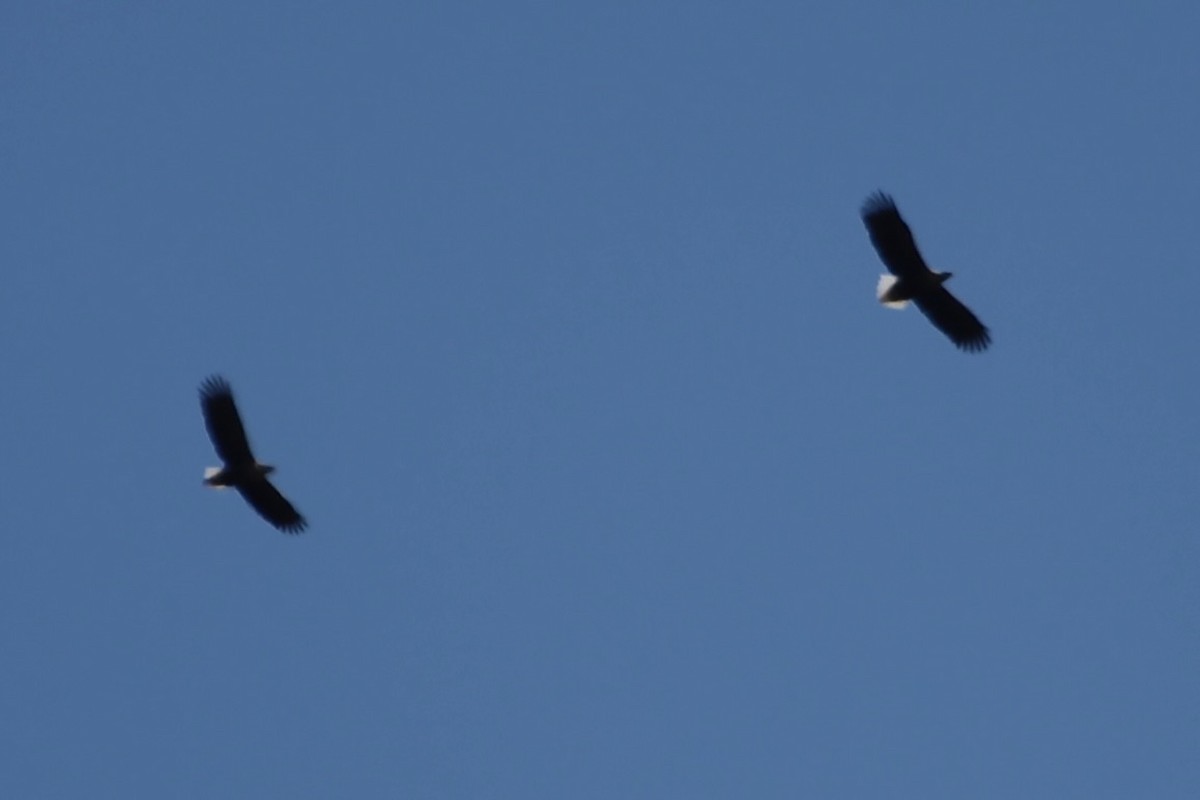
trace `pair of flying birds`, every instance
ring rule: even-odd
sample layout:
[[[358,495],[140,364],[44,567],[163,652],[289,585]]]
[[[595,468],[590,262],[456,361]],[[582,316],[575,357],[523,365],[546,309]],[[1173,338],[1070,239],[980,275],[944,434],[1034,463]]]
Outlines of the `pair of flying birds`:
[[[919,252],[912,234],[891,197],[880,192],[869,197],[861,209],[861,214],[877,253],[891,274],[881,276],[877,291],[879,301],[888,307],[902,307],[910,301],[960,349],[971,352],[983,351],[991,344],[989,331],[970,310],[946,290],[944,285],[952,273],[931,271]],[[253,455],[228,382],[218,375],[204,381],[200,387],[201,405],[208,432],[223,466],[205,470],[204,483],[215,488],[234,487],[260,515],[278,529],[287,533],[300,533],[308,523],[266,477],[276,468],[258,462]]]

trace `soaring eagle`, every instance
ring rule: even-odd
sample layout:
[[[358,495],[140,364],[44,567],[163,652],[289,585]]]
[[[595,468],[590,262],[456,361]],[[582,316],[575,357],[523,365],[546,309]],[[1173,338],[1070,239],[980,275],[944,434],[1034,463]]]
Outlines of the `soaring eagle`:
[[[920,311],[960,349],[972,352],[984,351],[991,342],[989,331],[971,311],[944,288],[943,284],[953,273],[931,271],[920,254],[911,231],[902,218],[892,198],[885,193],[877,192],[869,197],[862,207],[861,214],[875,249],[891,275],[882,275],[876,288],[879,301],[889,307],[902,308],[910,301],[914,302]]]
[[[204,474],[204,484],[216,488],[233,487],[265,519],[282,532],[295,534],[304,530],[307,522],[290,503],[265,477],[275,471],[275,467],[257,462],[251,450],[229,383],[222,376],[211,376],[200,385],[201,405],[208,433],[223,466],[206,468]]]

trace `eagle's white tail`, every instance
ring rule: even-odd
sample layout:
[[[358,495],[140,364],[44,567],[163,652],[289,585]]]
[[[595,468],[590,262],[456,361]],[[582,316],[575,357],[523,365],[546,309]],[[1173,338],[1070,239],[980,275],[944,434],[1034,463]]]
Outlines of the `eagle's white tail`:
[[[210,479],[218,474],[222,471],[220,467],[206,467],[204,470],[204,480],[207,484]],[[220,489],[229,488],[223,485],[218,485],[208,484],[211,488]]]
[[[890,289],[898,280],[896,276],[889,274],[884,274],[880,276],[877,286],[877,297],[881,303],[887,307],[899,310],[909,305],[907,300],[895,301],[889,301],[884,299],[887,293]]]

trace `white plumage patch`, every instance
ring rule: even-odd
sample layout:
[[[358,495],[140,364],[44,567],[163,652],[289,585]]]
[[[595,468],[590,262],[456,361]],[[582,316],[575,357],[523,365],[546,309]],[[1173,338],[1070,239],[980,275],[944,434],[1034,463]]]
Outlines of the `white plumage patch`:
[[[204,480],[207,481],[221,472],[221,468],[217,467],[206,467],[204,470]],[[219,489],[224,489],[229,488],[226,486],[209,484],[210,488]]]
[[[884,299],[887,293],[898,280],[896,276],[889,274],[882,274],[879,279],[877,286],[877,297],[880,303],[887,307],[898,310],[905,308],[908,304],[908,300],[894,301],[889,301]]]

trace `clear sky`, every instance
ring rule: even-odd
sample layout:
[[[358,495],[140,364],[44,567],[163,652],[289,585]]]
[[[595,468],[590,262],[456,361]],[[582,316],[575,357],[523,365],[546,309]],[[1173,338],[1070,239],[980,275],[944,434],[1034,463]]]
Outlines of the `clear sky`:
[[[4,375],[0,444],[0,796],[15,798],[1200,798],[1200,544],[1196,229],[1200,215],[1200,7],[1194,2],[864,2],[8,3],[0,9],[0,363]],[[928,260],[992,329],[995,345],[982,355],[961,354],[917,312],[881,309],[873,293],[881,269],[857,209],[878,188],[893,194]],[[312,524],[299,538],[277,534],[234,495],[201,487],[202,469],[217,462],[200,418],[196,386],[215,371],[232,382],[257,453]]]

